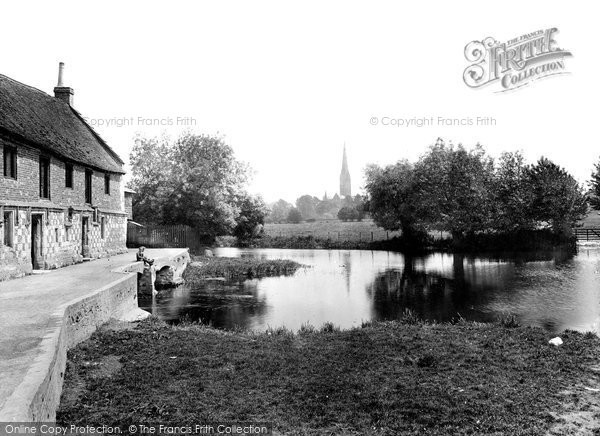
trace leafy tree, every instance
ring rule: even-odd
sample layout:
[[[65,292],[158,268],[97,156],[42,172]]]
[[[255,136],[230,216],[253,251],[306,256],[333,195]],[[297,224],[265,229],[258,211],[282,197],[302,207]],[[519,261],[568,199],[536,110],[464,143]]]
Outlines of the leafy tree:
[[[536,222],[531,211],[533,199],[533,195],[528,182],[527,170],[522,154],[518,152],[502,153],[496,167],[493,179],[491,193],[493,203],[494,219],[492,225],[497,231],[508,232],[534,229]]]
[[[493,172],[493,160],[486,156],[484,149],[479,145],[468,151],[460,145],[456,148],[451,145],[447,147],[440,139],[415,165],[415,174],[419,205],[425,219],[432,228],[450,231],[455,239],[460,239],[467,235],[471,235],[490,228],[492,217],[492,203],[489,195]]]
[[[536,164],[528,167],[526,171],[528,187],[534,195],[531,210],[533,218],[540,222],[548,223],[555,234],[568,237],[572,235],[572,226],[587,213],[587,204],[583,189],[568,172],[548,159],[542,157]]]
[[[280,223],[286,221],[289,212],[293,205],[282,199],[281,199],[271,205],[269,214],[268,215],[268,221],[276,223]]]
[[[147,139],[139,138],[130,155],[132,170],[131,186],[137,193],[133,200],[134,215],[140,222],[164,224],[186,224],[200,229],[208,235],[230,234],[237,224],[236,219],[240,212],[240,205],[245,193],[245,188],[248,178],[248,167],[236,159],[232,149],[221,137],[184,133],[174,143],[165,139]]]
[[[300,212],[304,219],[312,219],[317,217],[316,207],[320,200],[318,198],[308,195],[303,195],[296,200],[296,207]]]
[[[158,138],[136,138],[130,154],[131,173],[132,177],[128,185],[136,192],[132,202],[134,220],[144,223],[163,223],[163,208],[165,199],[169,196],[173,187],[170,177],[171,170],[169,161],[164,158],[170,154],[171,148],[165,136]]]
[[[592,173],[590,182],[591,189],[589,201],[592,207],[600,211],[600,161],[594,165],[594,170]]]
[[[367,201],[365,197],[358,194],[356,194],[353,200],[354,206],[358,213],[357,221],[362,221],[364,218],[368,210],[367,211],[368,205],[367,207],[366,201]]]
[[[240,202],[240,212],[236,219],[236,224],[233,233],[238,239],[243,241],[258,237],[262,232],[265,217],[268,211],[264,202],[260,197],[255,196],[245,195]]]
[[[421,219],[422,215],[418,201],[418,187],[416,182],[414,166],[405,159],[395,164],[382,168],[376,165],[370,165],[365,169],[366,181],[365,187],[368,194],[371,215],[377,225],[389,230],[402,230],[403,235],[407,240],[422,239],[424,228]]]
[[[296,208],[291,208],[288,214],[287,218],[287,222],[296,224],[301,222],[303,218],[301,212]]]
[[[339,201],[332,199],[324,198],[323,200],[319,201],[315,208],[317,216],[323,218],[330,216],[332,217],[337,215],[338,210],[339,212],[340,206]]]

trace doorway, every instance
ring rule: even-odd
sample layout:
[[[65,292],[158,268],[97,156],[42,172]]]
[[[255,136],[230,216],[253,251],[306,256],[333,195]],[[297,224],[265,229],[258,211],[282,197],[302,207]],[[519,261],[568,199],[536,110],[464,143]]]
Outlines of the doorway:
[[[82,249],[81,253],[84,258],[89,258],[89,238],[88,234],[89,230],[89,217],[82,216],[81,227],[81,245]]]
[[[39,214],[32,214],[31,217],[31,255],[32,265],[33,269],[43,269],[42,242],[42,220],[43,216]]]

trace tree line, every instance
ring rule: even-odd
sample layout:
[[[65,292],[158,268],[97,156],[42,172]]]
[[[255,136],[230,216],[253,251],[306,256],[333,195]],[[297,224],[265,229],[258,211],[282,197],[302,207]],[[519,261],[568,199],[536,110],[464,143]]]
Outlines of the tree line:
[[[330,198],[325,194],[322,199],[309,195],[302,195],[293,204],[281,199],[269,205],[269,212],[264,221],[271,223],[298,223],[304,221],[313,221],[319,219],[333,219],[337,218],[343,221],[359,221],[364,218],[366,211],[366,201],[365,197],[357,194],[353,197],[346,197],[342,198],[337,194]]]
[[[565,170],[548,159],[543,157],[533,164],[526,164],[521,152],[505,152],[496,160],[492,159],[479,144],[469,150],[461,145],[447,145],[440,138],[415,163],[405,160],[383,167],[371,164],[366,170],[366,188],[371,216],[378,225],[388,230],[401,230],[406,239],[423,239],[430,230],[448,231],[455,241],[484,234],[510,234],[545,229],[562,238],[571,238],[573,225],[587,213],[587,196],[583,187]],[[600,197],[600,168],[596,165],[596,199]]]
[[[233,150],[222,137],[185,133],[174,140],[163,137],[137,139],[130,153],[132,179],[128,184],[136,193],[133,199],[134,220],[146,224],[184,224],[201,229],[209,238],[232,234],[243,240],[260,236],[263,222],[288,222],[337,217],[343,220],[359,220],[368,212],[377,224],[387,230],[401,230],[405,240],[423,241],[431,230],[447,231],[456,240],[487,234],[512,234],[545,229],[562,238],[571,237],[573,225],[587,213],[588,203],[600,209],[600,161],[595,165],[589,191],[585,191],[567,171],[546,158],[540,158],[535,164],[527,164],[520,152],[506,152],[494,161],[479,144],[469,150],[462,146],[447,145],[440,139],[415,162],[404,160],[385,166],[369,165],[366,169],[366,196],[319,198],[308,195],[299,196],[294,205],[281,200],[267,207],[261,198],[248,193],[249,167],[235,157]]]

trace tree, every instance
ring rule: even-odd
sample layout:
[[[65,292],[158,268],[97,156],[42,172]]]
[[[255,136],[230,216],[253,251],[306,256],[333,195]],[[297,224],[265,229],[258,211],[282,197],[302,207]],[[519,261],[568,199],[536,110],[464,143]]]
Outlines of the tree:
[[[171,148],[165,136],[158,138],[136,138],[130,154],[131,173],[132,177],[129,183],[129,187],[136,191],[132,199],[133,217],[136,221],[144,223],[162,223],[164,201],[170,194],[172,187],[170,161],[163,158],[170,154]]]
[[[244,195],[240,202],[240,212],[236,219],[236,224],[233,233],[239,240],[244,241],[260,236],[262,232],[265,217],[268,211],[264,202],[261,198],[256,196]]]
[[[147,223],[170,224],[186,224],[200,229],[206,234],[212,236],[230,234],[236,225],[236,219],[240,212],[241,200],[245,194],[245,188],[248,178],[248,167],[236,159],[232,148],[224,142],[222,137],[184,133],[174,143],[164,138],[138,139],[130,155],[132,170],[131,188],[137,192],[133,202],[134,214],[137,220]]]
[[[281,199],[276,202],[272,204],[270,208],[270,212],[268,215],[268,221],[276,223],[280,223],[286,221],[289,212],[293,205],[282,199]]]
[[[491,228],[492,212],[492,202],[490,196],[491,184],[493,172],[493,160],[486,156],[484,149],[479,145],[468,151],[460,145],[456,148],[451,145],[447,146],[440,139],[418,162],[415,167],[415,174],[419,207],[424,214],[424,218],[432,228],[450,231],[455,239],[460,239],[468,235]]]
[[[357,221],[362,221],[366,215],[368,206],[366,202],[367,202],[366,198],[365,197],[358,194],[356,194],[353,200],[355,210],[356,209],[358,213]]]
[[[287,218],[287,222],[297,224],[301,222],[303,218],[301,212],[296,208],[292,208],[289,212]]]
[[[303,195],[296,200],[296,207],[300,212],[304,219],[311,219],[316,218],[317,214],[316,211],[316,207],[320,200],[318,198],[308,195]]]
[[[321,218],[333,217],[336,216],[340,208],[338,201],[324,197],[323,200],[319,201],[315,208],[317,216]]]
[[[491,190],[494,219],[492,224],[495,229],[502,232],[508,232],[533,229],[536,223],[531,211],[533,199],[533,193],[530,188],[524,159],[520,152],[502,153],[495,170]]]
[[[548,159],[543,157],[534,165],[529,166],[526,170],[528,189],[532,191],[533,199],[531,210],[532,217],[538,221],[547,223],[555,234],[566,237],[572,236],[572,226],[587,213],[587,204],[583,189],[568,172]]]
[[[600,161],[594,165],[594,170],[592,173],[590,182],[589,182],[591,189],[589,201],[592,207],[600,211]]]
[[[405,159],[395,164],[382,168],[376,165],[370,165],[365,169],[366,181],[365,188],[368,194],[368,200],[371,214],[376,224],[388,230],[402,230],[403,237],[408,240],[423,239],[424,229],[420,216],[423,216],[418,201],[418,188],[416,181],[414,167]]]

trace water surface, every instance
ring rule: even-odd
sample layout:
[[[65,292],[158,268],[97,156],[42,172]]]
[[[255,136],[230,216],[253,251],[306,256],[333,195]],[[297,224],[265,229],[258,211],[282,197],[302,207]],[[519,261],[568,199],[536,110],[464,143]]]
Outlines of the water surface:
[[[407,308],[428,320],[445,321],[460,318],[487,322],[509,314],[515,315],[522,324],[541,326],[551,332],[558,332],[568,328],[583,331],[597,329],[600,319],[600,248],[581,248],[576,256],[558,252],[537,254],[535,258],[517,257],[499,259],[438,253],[417,257],[410,257],[394,252],[358,250],[313,250],[220,248],[215,250],[215,255],[228,257],[247,256],[269,259],[291,259],[308,266],[291,276],[248,280],[236,283],[210,280],[192,289],[187,285],[163,292],[151,301],[140,301],[140,306],[169,322],[177,322],[183,318],[202,321],[219,328],[243,327],[258,330],[282,326],[295,330],[307,322],[317,327],[328,321],[345,328],[360,326],[363,321],[398,319]]]

